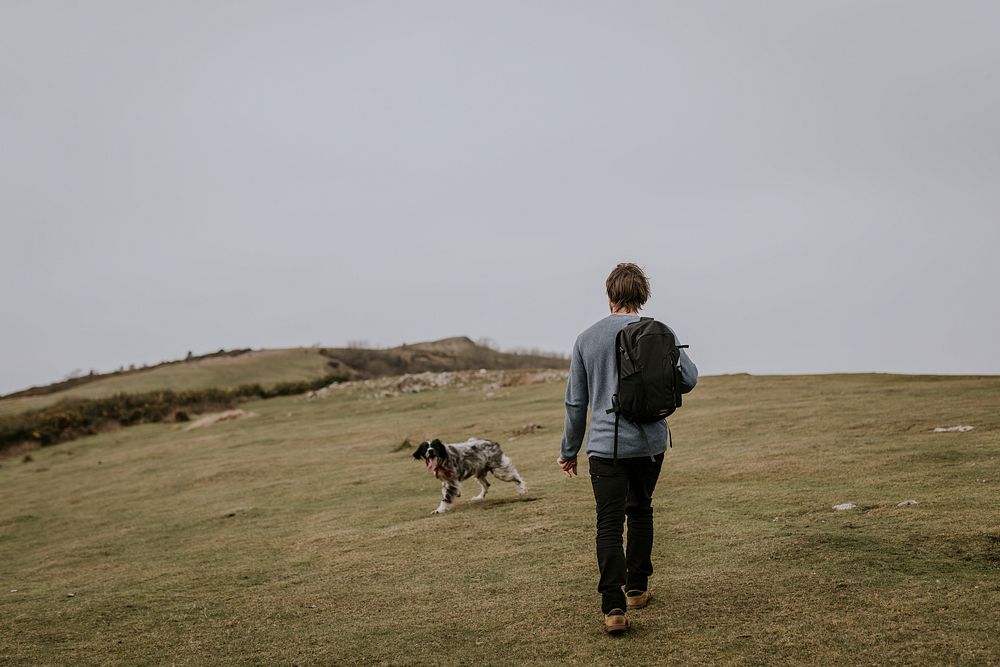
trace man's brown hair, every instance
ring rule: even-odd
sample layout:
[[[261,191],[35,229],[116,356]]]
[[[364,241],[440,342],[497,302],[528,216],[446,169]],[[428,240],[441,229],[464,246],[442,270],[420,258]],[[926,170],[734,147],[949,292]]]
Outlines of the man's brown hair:
[[[619,263],[611,272],[606,281],[606,288],[609,299],[618,309],[638,311],[650,297],[651,291],[648,279],[642,269],[634,263]]]

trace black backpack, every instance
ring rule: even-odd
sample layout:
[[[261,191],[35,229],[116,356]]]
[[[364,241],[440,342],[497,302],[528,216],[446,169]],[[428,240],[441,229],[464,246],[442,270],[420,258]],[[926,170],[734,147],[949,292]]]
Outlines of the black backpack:
[[[688,344],[677,346],[674,334],[663,324],[649,317],[644,317],[627,325],[616,335],[616,364],[618,375],[617,393],[612,397],[612,407],[605,412],[615,414],[614,457],[617,461],[619,419],[622,417],[637,424],[662,421],[682,405],[682,387],[679,364],[680,360],[680,348],[687,348]]]

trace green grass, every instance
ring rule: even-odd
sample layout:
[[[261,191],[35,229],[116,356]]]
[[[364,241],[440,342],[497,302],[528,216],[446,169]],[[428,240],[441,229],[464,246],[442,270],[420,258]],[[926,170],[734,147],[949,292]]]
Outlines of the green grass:
[[[705,378],[671,424],[676,440],[655,495],[654,604],[633,615],[634,631],[619,639],[601,633],[593,542],[593,499],[587,478],[565,480],[554,464],[562,425],[562,383],[504,388],[490,400],[480,391],[445,390],[376,400],[349,393],[314,402],[295,397],[246,404],[259,416],[191,432],[160,424],[135,427],[31,452],[35,462],[0,459],[0,664],[611,664],[997,664],[1000,660],[1000,378],[855,376]],[[484,504],[470,503],[474,482],[450,514],[432,517],[440,486],[398,445],[432,436],[461,441],[472,435],[499,439],[528,482],[529,497],[518,500],[512,485],[497,482]],[[969,434],[932,434],[931,427],[974,423]],[[545,429],[513,439],[511,432],[531,421]],[[860,509],[835,513],[830,506],[849,500]],[[919,505],[897,509],[896,502],[913,498]]]
[[[220,356],[183,363],[170,364],[95,380],[70,389],[47,395],[0,399],[0,416],[45,407],[65,398],[103,398],[119,393],[141,393],[169,388],[175,391],[229,387],[255,383],[268,386],[280,383],[314,380],[330,373],[326,358],[317,349],[309,348],[259,350],[234,357]]]

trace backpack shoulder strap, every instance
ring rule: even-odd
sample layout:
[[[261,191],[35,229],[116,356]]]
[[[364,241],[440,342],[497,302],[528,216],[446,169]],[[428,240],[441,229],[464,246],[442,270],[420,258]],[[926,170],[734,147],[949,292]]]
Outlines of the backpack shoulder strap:
[[[617,383],[616,392],[613,396],[613,404],[615,415],[613,454],[613,463],[617,464],[619,425],[620,415],[619,394],[621,390],[621,365],[622,343],[624,328],[617,333],[615,341],[616,381]]]

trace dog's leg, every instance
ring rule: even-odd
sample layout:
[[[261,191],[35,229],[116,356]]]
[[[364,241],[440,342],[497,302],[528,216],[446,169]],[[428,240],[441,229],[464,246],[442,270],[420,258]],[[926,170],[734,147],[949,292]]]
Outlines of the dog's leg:
[[[486,472],[484,472],[479,475],[478,474],[476,478],[481,488],[481,492],[477,495],[470,499],[473,501],[478,501],[484,499],[487,493],[490,486],[489,482],[486,478]]]
[[[527,491],[527,487],[524,481],[521,477],[508,456],[504,455],[501,460],[501,465],[493,469],[494,476],[503,481],[517,482],[517,490],[520,495],[524,495]]]
[[[453,502],[460,494],[460,484],[455,481],[446,481],[442,483],[442,500],[438,507],[433,513],[442,513],[448,510]]]

